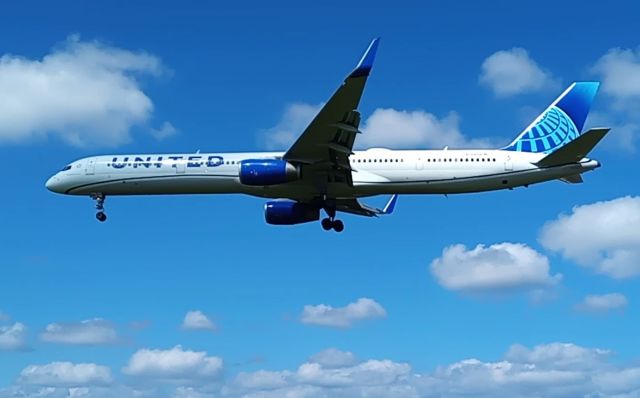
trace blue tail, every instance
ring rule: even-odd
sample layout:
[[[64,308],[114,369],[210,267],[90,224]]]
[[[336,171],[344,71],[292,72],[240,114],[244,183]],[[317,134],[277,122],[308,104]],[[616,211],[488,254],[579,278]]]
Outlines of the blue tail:
[[[502,149],[523,152],[550,153],[577,138],[581,133],[590,108],[599,86],[599,82],[575,82],[570,86],[510,144]]]

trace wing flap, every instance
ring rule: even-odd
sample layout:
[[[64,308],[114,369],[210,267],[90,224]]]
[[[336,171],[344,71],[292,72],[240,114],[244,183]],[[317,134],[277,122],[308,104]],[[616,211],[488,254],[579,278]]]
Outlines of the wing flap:
[[[390,214],[394,211],[398,196],[396,193],[389,200],[383,209],[380,209],[361,203],[356,199],[336,199],[336,210],[348,213],[371,217],[376,217],[380,215],[386,215]]]
[[[573,175],[561,178],[560,180],[566,183],[571,184],[576,184],[583,183],[583,180],[581,174],[575,174]]]

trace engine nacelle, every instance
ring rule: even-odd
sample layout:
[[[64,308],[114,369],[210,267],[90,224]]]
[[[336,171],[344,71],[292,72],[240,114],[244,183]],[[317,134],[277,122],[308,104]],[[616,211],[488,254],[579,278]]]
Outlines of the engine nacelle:
[[[256,186],[275,185],[297,180],[299,177],[298,169],[293,165],[285,160],[277,159],[248,159],[240,162],[239,180],[242,184]]]
[[[320,218],[320,210],[318,207],[303,203],[286,200],[278,200],[265,203],[265,219],[268,224],[279,225],[291,225],[309,222],[316,221]]]

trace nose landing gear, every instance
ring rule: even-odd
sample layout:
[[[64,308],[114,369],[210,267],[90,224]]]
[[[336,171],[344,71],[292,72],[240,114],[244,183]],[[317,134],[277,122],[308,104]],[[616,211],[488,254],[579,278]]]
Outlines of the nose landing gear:
[[[104,194],[100,193],[90,194],[91,199],[95,200],[97,202],[96,203],[95,207],[97,211],[96,215],[96,219],[101,222],[102,222],[106,221],[107,217],[104,211],[104,202],[106,198]]]

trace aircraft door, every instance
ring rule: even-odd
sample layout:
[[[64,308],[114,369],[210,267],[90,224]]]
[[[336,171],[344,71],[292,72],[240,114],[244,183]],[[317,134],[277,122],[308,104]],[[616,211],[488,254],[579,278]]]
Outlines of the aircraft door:
[[[88,159],[85,165],[85,174],[88,175],[93,175],[95,172],[95,161],[91,159]]]
[[[513,162],[510,156],[511,155],[507,155],[504,164],[505,171],[512,171],[513,169]]]
[[[184,174],[185,172],[185,162],[181,160],[177,160],[175,164],[177,174]]]
[[[416,163],[416,170],[422,170],[424,169],[424,165],[423,160],[422,158],[417,158]]]

